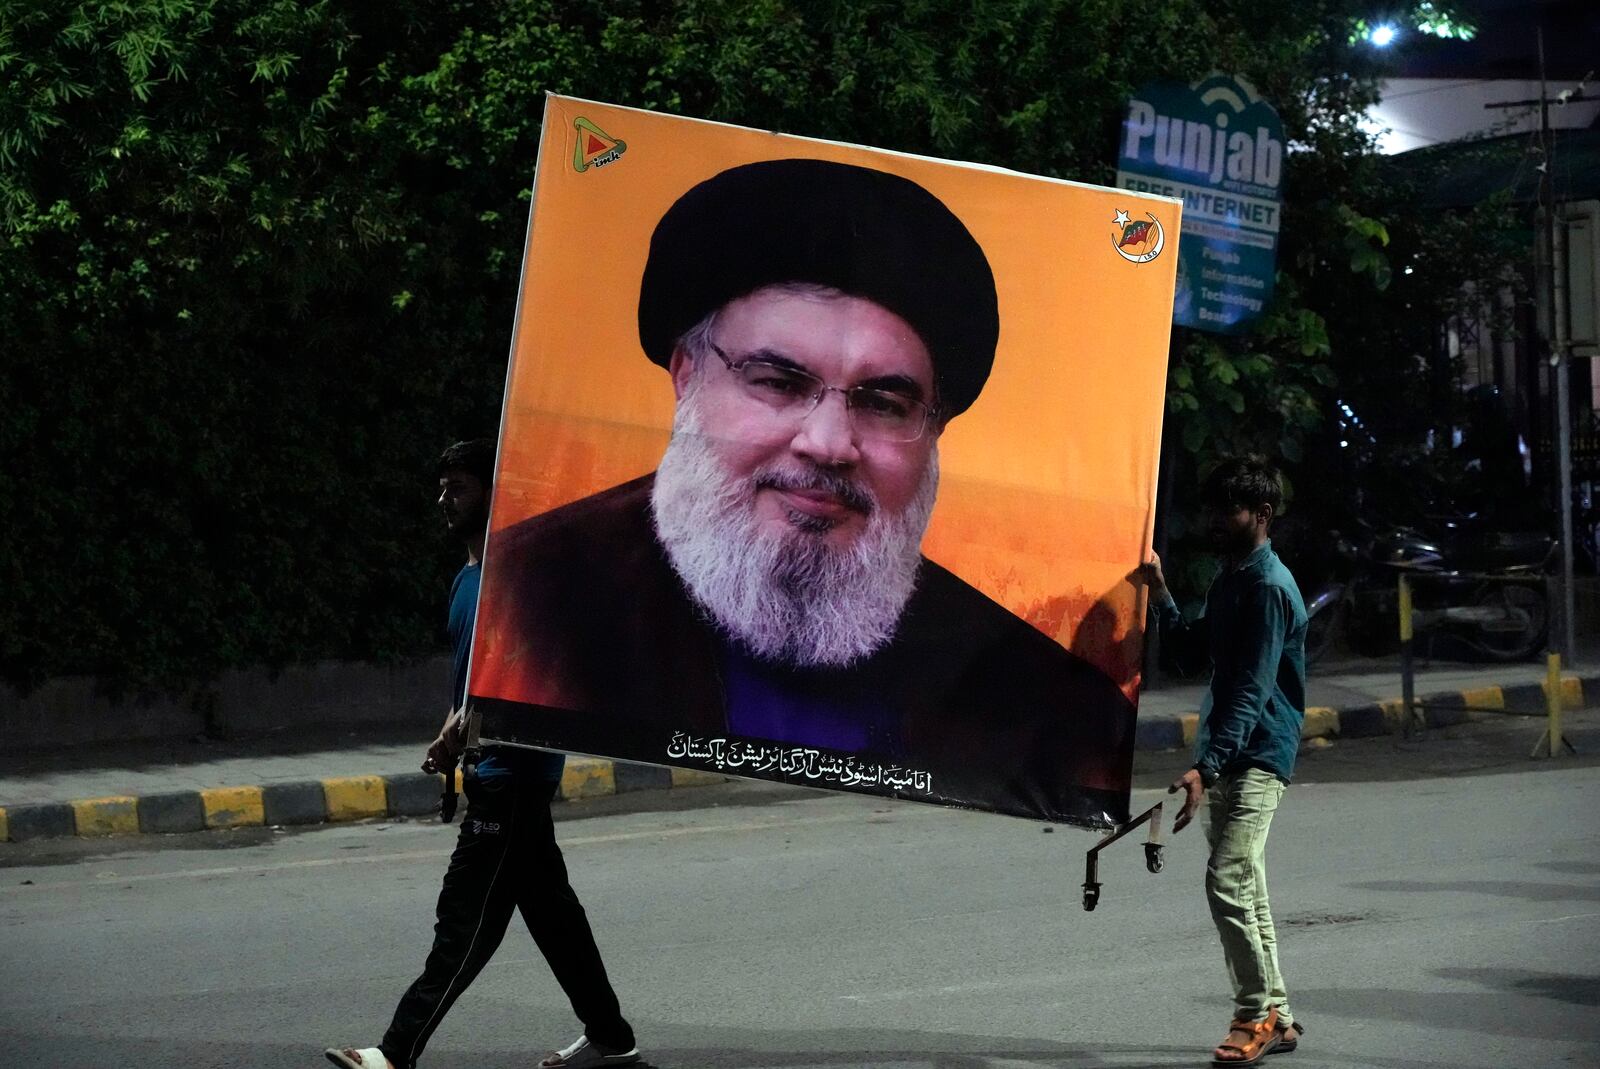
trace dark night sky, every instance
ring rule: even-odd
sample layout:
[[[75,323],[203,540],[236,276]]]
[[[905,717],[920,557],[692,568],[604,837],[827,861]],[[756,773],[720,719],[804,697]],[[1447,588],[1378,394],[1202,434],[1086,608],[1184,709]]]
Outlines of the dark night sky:
[[[1600,0],[1461,0],[1459,8],[1477,24],[1478,34],[1470,41],[1444,40],[1410,32],[1398,40],[1394,55],[1396,77],[1423,78],[1525,79],[1538,78],[1536,28],[1542,19],[1545,30],[1545,59],[1548,79],[1574,81],[1600,68]],[[1591,85],[1590,92],[1600,91],[1600,87]]]

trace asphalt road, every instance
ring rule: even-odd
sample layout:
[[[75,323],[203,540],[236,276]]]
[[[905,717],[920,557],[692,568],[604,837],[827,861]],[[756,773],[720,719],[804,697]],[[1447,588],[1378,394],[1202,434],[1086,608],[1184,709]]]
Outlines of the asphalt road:
[[[995,1069],[1204,1066],[1228,1019],[1224,972],[1202,898],[1203,843],[1197,828],[1171,840],[1164,874],[1146,874],[1136,839],[1110,848],[1101,867],[1106,893],[1096,913],[1081,911],[1078,884],[1092,835],[990,816],[742,784],[659,794],[654,812],[626,812],[616,801],[561,806],[568,860],[650,1064],[660,1067]],[[1287,979],[1307,1034],[1296,1054],[1272,1060],[1273,1069],[1600,1066],[1600,833],[1593,822],[1600,712],[1570,718],[1581,760],[1528,762],[1536,724],[1517,720],[1457,729],[1412,744],[1377,738],[1308,752],[1273,831],[1270,865]],[[327,1044],[372,1044],[426,953],[437,883],[455,831],[428,823],[386,823],[285,833],[266,830],[0,847],[0,1067],[316,1067]],[[494,962],[446,1020],[423,1064],[511,1069],[572,1038],[577,1026],[530,940],[515,926]],[[1145,786],[1166,782],[1176,756],[1142,771]]]

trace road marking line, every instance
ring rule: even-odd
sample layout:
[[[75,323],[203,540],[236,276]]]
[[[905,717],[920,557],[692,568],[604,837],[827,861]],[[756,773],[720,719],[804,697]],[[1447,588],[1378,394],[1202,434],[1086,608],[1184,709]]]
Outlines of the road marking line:
[[[431,849],[372,855],[364,854],[333,858],[319,858],[269,864],[249,864],[130,875],[94,873],[81,880],[0,887],[0,895],[22,894],[87,886],[105,886],[246,874],[263,874],[273,872],[391,861],[407,861],[448,857],[454,844]],[[563,848],[657,838],[677,838],[696,835],[806,827],[851,822],[865,823],[865,814],[850,813],[784,821],[755,821],[743,823],[657,829],[574,837],[560,841]]]
[[[388,861],[410,861],[449,856],[454,844],[423,850],[371,855],[367,854],[265,864],[224,866],[132,875],[94,873],[81,880],[0,887],[0,896],[91,886],[105,886],[234,875],[266,873]],[[703,826],[683,826],[560,838],[562,849],[649,839],[668,839],[699,835],[748,832],[852,823],[883,825],[891,821],[871,819],[879,815],[854,809],[849,812],[785,820],[759,820]],[[908,804],[894,807],[893,813],[899,820],[948,820],[964,817],[983,820],[991,814]],[[1134,798],[1159,797],[1164,793],[1150,788],[1133,791]],[[816,799],[834,804],[844,799]],[[1068,830],[1087,831],[1064,825]]]
[[[858,995],[838,995],[837,1000],[863,1005],[880,1002],[895,1001],[951,995],[960,995],[991,991],[1018,989],[1057,988],[1061,982],[1060,974],[1040,974],[1029,976],[1013,976],[1002,980],[978,981],[961,984],[877,992]]]

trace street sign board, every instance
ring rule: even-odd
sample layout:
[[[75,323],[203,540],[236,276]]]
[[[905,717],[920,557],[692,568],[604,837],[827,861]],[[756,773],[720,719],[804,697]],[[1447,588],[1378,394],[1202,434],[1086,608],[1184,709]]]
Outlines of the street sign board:
[[[1181,198],[1185,205],[1173,323],[1220,333],[1239,333],[1261,314],[1272,296],[1281,211],[1280,198],[1286,142],[1278,114],[1243,78],[1215,73],[1194,84],[1154,83],[1142,87],[1130,97],[1119,144],[1117,186],[1129,190]]]

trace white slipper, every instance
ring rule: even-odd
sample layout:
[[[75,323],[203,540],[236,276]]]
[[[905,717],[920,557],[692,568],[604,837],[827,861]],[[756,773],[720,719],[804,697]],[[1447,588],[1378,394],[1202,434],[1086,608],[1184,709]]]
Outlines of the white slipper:
[[[590,1042],[586,1036],[582,1036],[569,1047],[552,1053],[539,1063],[540,1069],[588,1069],[592,1067],[630,1065],[640,1061],[640,1053],[636,1047],[626,1051],[607,1053],[600,1047]]]
[[[392,1069],[386,1057],[379,1048],[329,1048],[325,1050],[325,1055],[332,1063],[345,1069]]]

